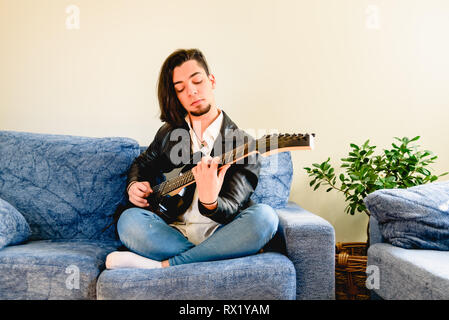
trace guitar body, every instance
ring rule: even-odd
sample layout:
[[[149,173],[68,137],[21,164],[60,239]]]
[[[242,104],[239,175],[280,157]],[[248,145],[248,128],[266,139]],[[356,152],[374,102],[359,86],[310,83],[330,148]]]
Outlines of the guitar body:
[[[151,194],[147,199],[149,207],[144,209],[146,209],[158,215],[168,224],[173,222],[188,209],[192,202],[196,186],[196,184],[194,183],[187,186],[182,189],[177,193],[172,195],[167,195],[161,196],[160,193],[155,192]],[[183,167],[181,171],[181,175],[186,172],[192,169],[196,165],[190,164]]]

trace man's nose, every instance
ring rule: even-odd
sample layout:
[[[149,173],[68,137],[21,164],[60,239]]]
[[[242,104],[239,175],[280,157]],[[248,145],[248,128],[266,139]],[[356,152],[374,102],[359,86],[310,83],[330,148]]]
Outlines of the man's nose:
[[[195,86],[191,85],[188,85],[187,87],[187,91],[190,96],[195,95],[198,93],[198,92]]]

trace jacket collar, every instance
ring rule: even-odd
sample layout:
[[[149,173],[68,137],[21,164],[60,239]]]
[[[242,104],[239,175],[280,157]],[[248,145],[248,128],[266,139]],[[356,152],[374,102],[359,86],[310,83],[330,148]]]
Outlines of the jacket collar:
[[[232,130],[239,129],[236,125],[222,109],[223,115],[223,120],[222,125],[220,129],[220,134],[216,140],[215,140],[213,148],[211,152],[211,157],[215,156],[216,155],[220,155],[225,152],[225,145],[228,139],[227,140],[227,136]]]
[[[233,130],[239,129],[235,123],[234,123],[226,113],[226,112],[221,109],[221,111],[223,114],[223,119],[219,135],[215,141],[210,155],[212,157],[216,155],[221,155],[226,150],[225,145],[227,141],[226,136]],[[191,129],[185,119],[182,127],[188,131]],[[193,155],[192,150],[192,142],[190,138],[190,155],[192,160]]]

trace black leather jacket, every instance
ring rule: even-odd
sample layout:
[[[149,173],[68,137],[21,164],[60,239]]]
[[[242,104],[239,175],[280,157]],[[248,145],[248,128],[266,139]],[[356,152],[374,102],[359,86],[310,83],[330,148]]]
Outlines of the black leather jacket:
[[[157,182],[156,178],[162,173],[166,173],[190,163],[196,164],[200,159],[192,160],[192,151],[188,125],[186,121],[181,128],[174,128],[166,123],[158,130],[153,141],[144,153],[136,158],[132,164],[128,174],[127,186],[133,181],[148,181],[153,187]],[[254,204],[250,197],[257,186],[260,168],[259,153],[255,153],[233,165],[227,170],[218,199],[218,204],[216,210],[208,210],[199,201],[198,206],[201,214],[221,224],[226,224],[233,220],[237,214],[246,208]],[[219,136],[216,140],[210,156],[218,156],[243,142],[254,141],[254,139],[236,126],[234,122],[225,114],[223,110],[223,121]],[[185,155],[182,160],[179,156],[172,156],[181,154]],[[184,134],[184,139],[180,139],[179,134]],[[178,136],[179,140],[171,141]]]

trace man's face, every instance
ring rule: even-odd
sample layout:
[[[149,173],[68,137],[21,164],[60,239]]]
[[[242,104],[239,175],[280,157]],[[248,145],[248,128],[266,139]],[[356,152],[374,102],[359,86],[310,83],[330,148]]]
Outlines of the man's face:
[[[215,77],[211,73],[207,77],[205,70],[200,66],[196,60],[189,60],[174,69],[173,74],[173,82],[176,94],[181,104],[183,105],[187,112],[194,116],[200,116],[208,112],[211,107],[215,107],[215,103],[213,91],[215,87]]]

